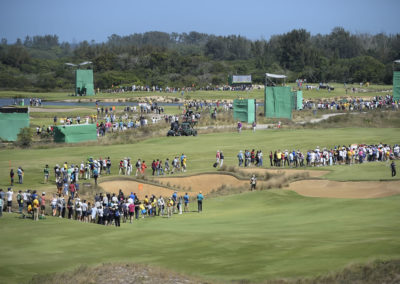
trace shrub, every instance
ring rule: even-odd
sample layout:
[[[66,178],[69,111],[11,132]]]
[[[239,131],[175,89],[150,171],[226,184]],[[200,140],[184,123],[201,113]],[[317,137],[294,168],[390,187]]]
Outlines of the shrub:
[[[27,148],[31,146],[33,133],[32,134],[32,130],[28,127],[26,127],[21,129],[19,134],[17,135],[17,139],[15,143],[18,146],[25,148]]]

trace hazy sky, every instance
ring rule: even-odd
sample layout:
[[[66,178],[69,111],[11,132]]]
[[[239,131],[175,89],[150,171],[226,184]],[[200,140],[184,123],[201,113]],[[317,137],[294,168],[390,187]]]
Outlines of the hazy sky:
[[[268,38],[272,35],[285,33],[293,29],[304,28],[312,34],[328,34],[335,26],[341,26],[354,33],[370,33],[374,34],[382,32],[389,34],[400,33],[400,0],[312,0],[308,1],[280,0],[271,1],[267,0],[202,0],[198,1],[186,0],[149,0],[143,1],[127,0],[0,0],[0,38],[7,38],[9,42],[14,42],[18,38],[24,39],[26,35],[37,35],[54,34],[58,35],[61,41],[78,42],[84,40],[100,42],[106,40],[112,34],[125,35],[150,31],[179,32],[177,33],[195,31],[219,35],[235,34],[244,36],[250,39]]]

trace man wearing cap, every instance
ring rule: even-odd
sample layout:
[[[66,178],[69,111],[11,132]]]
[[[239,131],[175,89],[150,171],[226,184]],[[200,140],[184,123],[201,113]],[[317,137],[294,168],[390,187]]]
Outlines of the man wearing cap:
[[[253,174],[250,180],[251,187],[250,191],[251,189],[251,191],[256,189],[256,184],[257,180],[255,175]]]
[[[198,213],[202,212],[202,204],[204,197],[202,194],[201,190],[197,196],[198,206]]]

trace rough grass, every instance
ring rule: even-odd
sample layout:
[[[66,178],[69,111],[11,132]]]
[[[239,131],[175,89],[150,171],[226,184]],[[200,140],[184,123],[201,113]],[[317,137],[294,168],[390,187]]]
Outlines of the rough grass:
[[[128,284],[132,283],[139,284],[154,284],[163,283],[167,284],[186,283],[200,284],[201,283],[212,283],[210,282],[202,281],[197,278],[181,274],[168,270],[153,266],[138,264],[134,264],[130,263],[122,264],[107,263],[95,267],[81,266],[70,272],[38,275],[33,277],[29,284],[51,284],[55,283],[60,284],[98,284],[121,283]]]
[[[400,127],[400,111],[395,111],[389,110],[385,111],[379,110],[371,110],[373,111],[361,112],[349,112],[343,115],[339,115],[331,117],[326,120],[316,123],[308,123],[301,125],[295,126],[298,128],[310,128],[314,129],[321,128],[337,128],[346,127],[375,128],[381,128]],[[330,111],[323,113],[331,113]]]
[[[394,260],[390,260],[384,261],[378,260],[364,264],[353,264],[349,265],[341,271],[337,272],[333,272],[313,278],[289,279],[276,280],[263,282],[265,284],[315,284],[319,283],[332,284],[342,283],[363,284],[367,284],[384,283],[388,284],[400,282],[400,262],[399,258]]]
[[[153,266],[127,263],[125,264],[117,264],[109,263],[94,267],[80,266],[72,272],[68,272],[51,274],[41,274],[33,277],[29,284],[50,284],[54,283],[63,284],[83,284],[100,283],[98,284],[119,283],[155,284],[162,283],[168,284],[179,283],[189,283],[198,284],[203,283],[216,284],[216,281],[206,280],[176,273],[172,271]],[[327,284],[348,283],[356,284],[395,283],[399,283],[400,279],[400,259],[384,261],[378,260],[364,264],[352,264],[337,272],[333,272],[313,278],[277,279],[266,281],[258,282],[264,284],[312,284],[323,283]],[[232,281],[231,283],[243,284],[252,282],[248,280],[241,280],[237,281]],[[221,284],[228,282],[217,282]]]

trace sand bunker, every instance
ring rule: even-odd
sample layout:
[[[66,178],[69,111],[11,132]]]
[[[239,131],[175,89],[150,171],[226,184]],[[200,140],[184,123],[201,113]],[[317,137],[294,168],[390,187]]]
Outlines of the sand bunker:
[[[249,181],[243,180],[239,180],[233,176],[220,174],[206,174],[202,175],[199,175],[187,177],[170,177],[160,178],[159,180],[164,184],[170,183],[172,185],[177,185],[183,188],[189,192],[190,187],[192,192],[197,192],[201,191],[205,194],[224,185],[231,187],[237,187],[243,185],[249,185]]]
[[[303,196],[313,197],[334,198],[376,198],[390,196],[400,194],[400,181],[391,181],[379,182],[375,181],[353,182],[341,182],[317,179],[319,180],[304,180],[292,182],[286,190],[292,190]],[[213,190],[225,185],[229,187],[237,187],[241,186],[250,187],[249,180],[239,180],[233,176],[221,174],[206,174],[186,177],[161,177],[158,179],[161,184],[175,187],[180,196],[187,192],[191,196],[196,196],[200,190],[204,194],[208,194]],[[175,190],[159,186],[127,180],[122,180],[118,181],[105,181],[99,185],[107,192],[118,193],[121,188],[126,195],[132,192],[137,193],[141,199],[146,195],[154,194],[157,196],[171,196]],[[285,176],[301,172],[305,172],[309,173],[311,177],[317,177],[327,173],[326,171],[289,170],[261,169],[256,168],[247,170],[262,174],[266,172],[275,173],[284,172]],[[266,185],[276,188],[284,182],[284,177],[280,176],[265,182]],[[264,182],[259,181],[257,185],[261,187]]]
[[[133,192],[139,195],[139,199],[143,199],[147,195],[151,195],[153,194],[157,196],[171,196],[174,191],[160,186],[152,185],[138,182],[134,181],[125,180],[119,181],[106,181],[99,184],[107,193],[114,193],[118,194],[120,188],[125,194],[129,194]]]
[[[247,172],[247,171],[256,173],[257,174],[262,174],[266,173],[275,174],[279,174],[283,173],[287,176],[298,174],[301,174],[308,173],[308,176],[312,178],[320,177],[328,173],[329,173],[329,171],[323,170],[312,170],[292,169],[275,169],[255,168],[246,168],[240,170],[243,171]]]
[[[182,194],[187,193],[191,196],[196,196],[200,190],[203,194],[207,194],[213,190],[218,188],[225,184],[226,186],[235,187],[243,185],[250,186],[249,181],[241,180],[229,175],[206,174],[204,175],[200,175],[185,177],[171,177],[159,178],[160,183],[167,185],[178,187],[176,191]],[[132,192],[136,192],[141,197],[152,194],[166,196],[171,196],[175,190],[169,189],[161,186],[153,185],[132,181],[122,180],[124,181],[106,181],[99,184],[107,192],[114,193],[118,193],[120,188],[126,194]],[[139,189],[139,184],[142,184],[142,189]]]
[[[342,182],[326,180],[302,180],[291,183],[287,189],[292,190],[302,195],[312,197],[339,198],[359,198],[363,199],[370,198],[376,198],[390,196],[400,194],[400,181],[394,181],[380,182],[374,181],[352,182]]]

